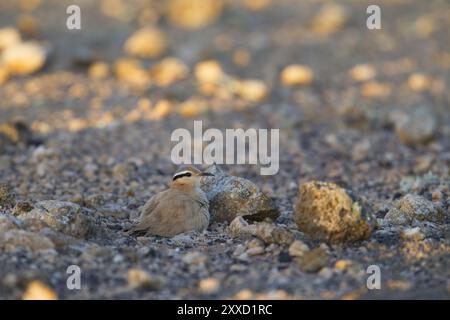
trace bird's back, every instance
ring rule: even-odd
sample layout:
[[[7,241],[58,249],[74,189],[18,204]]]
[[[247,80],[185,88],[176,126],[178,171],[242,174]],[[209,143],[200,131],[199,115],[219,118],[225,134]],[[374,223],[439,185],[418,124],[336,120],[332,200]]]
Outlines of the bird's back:
[[[196,230],[200,231],[206,228],[209,223],[209,208],[207,198],[203,192],[185,192],[184,190],[172,189],[168,189],[152,197],[145,205],[142,210],[139,222],[131,229],[131,233],[140,234],[165,236],[170,237],[180,233],[192,230]]]

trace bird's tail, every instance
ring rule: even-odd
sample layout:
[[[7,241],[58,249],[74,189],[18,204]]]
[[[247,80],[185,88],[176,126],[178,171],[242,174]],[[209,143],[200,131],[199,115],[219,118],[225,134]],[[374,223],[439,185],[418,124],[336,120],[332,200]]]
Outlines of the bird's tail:
[[[138,229],[138,225],[133,225],[135,226],[132,226],[127,229],[123,230],[124,234],[128,236],[133,236],[137,237],[140,236],[144,236],[146,232],[146,231],[139,228]]]

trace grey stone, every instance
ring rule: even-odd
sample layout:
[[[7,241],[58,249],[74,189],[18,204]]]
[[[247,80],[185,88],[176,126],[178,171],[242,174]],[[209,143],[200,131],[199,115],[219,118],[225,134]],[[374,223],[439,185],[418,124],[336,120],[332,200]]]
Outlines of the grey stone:
[[[445,220],[446,213],[440,203],[430,201],[420,195],[408,194],[396,201],[395,201],[392,208],[386,213],[385,220],[392,224],[403,225],[411,225],[415,220],[422,221],[441,222]]]
[[[212,222],[231,222],[236,216],[243,216],[246,220],[261,221],[266,218],[275,219],[279,216],[279,210],[272,199],[260,191],[260,189],[252,182],[246,179],[229,175],[223,171],[215,164],[204,170],[215,175],[212,177],[203,177],[201,187],[206,194],[209,201],[209,208]]]
[[[43,221],[51,228],[55,230],[74,237],[83,238],[91,236],[95,230],[92,218],[85,214],[80,206],[74,203],[54,200],[39,201],[31,211],[21,213],[18,217],[25,220],[28,219],[38,219]]]

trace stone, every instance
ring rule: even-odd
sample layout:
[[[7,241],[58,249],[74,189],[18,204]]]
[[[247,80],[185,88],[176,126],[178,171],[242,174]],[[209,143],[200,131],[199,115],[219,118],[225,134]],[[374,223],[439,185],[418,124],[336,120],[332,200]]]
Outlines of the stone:
[[[353,146],[351,156],[352,156],[352,160],[356,161],[360,161],[366,159],[368,156],[370,152],[372,145],[369,139],[363,139],[362,141],[358,142]]]
[[[224,5],[223,0],[169,0],[168,15],[169,20],[174,24],[180,27],[188,29],[196,29],[204,27],[214,22],[221,15]]]
[[[153,290],[157,290],[161,289],[164,285],[165,280],[161,277],[157,277],[150,275],[147,271],[140,269],[136,268],[128,269],[127,276],[128,286],[132,289],[141,289],[141,288]]]
[[[177,81],[185,78],[188,74],[189,69],[181,60],[174,57],[167,57],[162,60],[157,64],[151,68],[151,74],[153,78],[157,85],[162,86],[167,86]]]
[[[88,72],[89,76],[94,79],[103,79],[107,78],[110,74],[110,68],[108,64],[104,62],[98,61],[93,63],[89,66]]]
[[[259,222],[256,227],[256,236],[262,240],[267,244],[274,244],[287,245],[291,244],[294,240],[294,236],[289,230],[280,227],[272,223],[264,222]]]
[[[28,41],[30,42],[24,42],[8,47],[1,53],[0,60],[0,64],[3,64],[9,70],[10,74],[17,74],[21,75],[30,74],[35,72],[41,69],[44,65],[46,61],[46,51],[41,45],[36,42]]]
[[[432,111],[424,107],[420,107],[408,112],[394,114],[393,119],[396,133],[402,142],[407,145],[416,145],[429,142],[434,136],[437,129],[437,121],[435,116]]]
[[[369,237],[376,223],[370,208],[363,200],[358,198],[350,192],[332,183],[316,181],[301,184],[299,192],[299,197],[294,206],[294,218],[300,230],[313,239],[323,241],[330,243],[339,243],[350,242],[365,239]]]
[[[36,218],[30,218],[32,219],[21,220],[19,219],[21,222],[22,229],[33,232],[39,232],[44,229],[47,228],[49,228],[48,224],[44,221]]]
[[[299,267],[302,271],[310,273],[314,273],[319,271],[329,263],[329,257],[325,249],[319,247],[310,251],[305,252],[302,257],[298,262]]]
[[[15,45],[21,42],[21,36],[18,30],[12,27],[6,27],[0,29],[0,51],[1,51],[7,48]]]
[[[107,198],[109,197],[103,194],[90,194],[83,199],[84,201],[84,206],[88,207],[86,208],[96,209],[103,206],[107,203]]]
[[[36,219],[30,219],[25,221],[24,222],[24,229],[30,231],[37,232],[41,235],[51,240],[55,248],[57,249],[79,244],[81,240],[72,236],[64,234],[48,227],[43,224],[40,226],[38,222],[43,223],[43,221],[36,222],[36,221],[31,222],[32,220],[38,220]],[[30,222],[30,225],[27,226],[27,222]]]
[[[93,179],[97,176],[99,168],[99,166],[94,163],[86,163],[84,167],[83,168],[83,172],[86,177]]]
[[[324,36],[328,36],[333,34],[339,31],[343,27],[346,22],[348,18],[348,14],[344,7],[336,3],[331,2],[323,4],[319,11],[313,19],[312,24],[312,30],[319,35]]]
[[[256,233],[256,225],[252,224],[251,225],[244,219],[240,216],[238,216],[231,222],[228,228],[228,233],[233,237],[235,237],[243,235],[255,235]]]
[[[82,253],[80,257],[83,261],[93,261],[97,259],[103,259],[107,257],[111,257],[112,253],[112,251],[110,248],[97,245],[98,244],[89,244],[84,247]]]
[[[22,297],[23,300],[57,300],[58,298],[56,292],[45,284],[40,281],[36,280],[35,280],[31,282],[30,282],[27,287]]]
[[[208,258],[206,255],[200,252],[194,251],[195,252],[190,252],[185,254],[182,258],[182,261],[186,264],[196,266],[203,266],[206,262]]]
[[[238,244],[236,247],[236,248],[233,253],[233,256],[237,257],[241,255],[245,252],[246,248],[247,247],[242,244]]]
[[[229,175],[222,171],[215,163],[204,171],[214,174],[214,177],[203,177],[201,183],[201,188],[206,194],[209,201],[209,208],[212,222],[231,222],[236,216],[243,216],[246,220],[255,221],[262,221],[267,218],[276,219],[279,215],[279,210],[272,199],[260,191],[260,189],[252,182],[246,179]]]
[[[420,227],[416,227],[414,228],[406,228],[401,231],[401,237],[406,240],[420,241],[424,239],[425,237],[425,236],[421,231]]]
[[[158,120],[162,119],[170,114],[173,108],[173,106],[171,102],[167,100],[164,99],[157,102],[155,106],[144,116],[148,120]]]
[[[303,85],[310,85],[313,80],[313,73],[312,69],[307,66],[295,64],[294,65],[290,65],[284,68],[281,73],[280,77],[282,82],[284,86]]]
[[[389,84],[376,81],[367,81],[369,82],[365,82],[361,85],[360,90],[362,96],[368,98],[377,98],[386,97],[390,95],[392,91],[392,87]]]
[[[443,222],[446,216],[444,209],[440,203],[430,201],[420,195],[408,194],[394,202],[393,206],[386,214],[384,219],[391,224],[402,225],[410,225],[416,220],[420,221]]]
[[[129,217],[130,213],[126,207],[116,204],[110,203],[98,208],[97,207],[95,214],[97,215],[104,216],[108,216],[116,218],[125,218]]]
[[[12,288],[16,287],[19,281],[19,279],[17,275],[12,273],[9,273],[5,275],[2,280],[2,284],[7,288]]]
[[[426,75],[421,73],[414,73],[409,76],[409,77],[407,82],[410,89],[414,90],[415,91],[423,91],[429,89],[432,84],[432,79]]]
[[[112,171],[113,176],[118,180],[124,180],[128,178],[133,172],[137,170],[137,166],[135,163],[131,162],[121,162],[113,166]]]
[[[352,264],[352,261],[350,260],[344,260],[342,259],[335,262],[334,268],[338,270],[345,270],[349,268]]]
[[[245,244],[245,250],[241,252],[236,248],[235,252],[232,254],[237,255],[238,260],[248,261],[250,257],[264,254],[266,252],[264,244],[261,240],[257,238],[252,238],[254,239],[248,240]]]
[[[249,256],[253,256],[260,255],[265,253],[265,251],[264,247],[255,247],[247,249],[245,253]]]
[[[197,80],[202,83],[213,83],[217,84],[224,79],[225,75],[220,64],[217,60],[207,60],[198,63],[195,67],[194,73]]]
[[[204,113],[209,110],[208,109],[208,103],[206,100],[199,97],[194,96],[186,100],[179,104],[177,112],[184,117],[193,117],[200,114]]]
[[[33,152],[31,156],[32,161],[37,163],[43,160],[52,159],[58,159],[59,155],[58,151],[52,148],[49,148],[43,145],[39,145]]]
[[[145,27],[139,30],[138,30],[129,37],[125,43],[124,47],[126,52],[131,55],[141,58],[155,58],[161,55],[166,51],[167,47],[167,41],[165,33],[161,30],[155,27]]]
[[[199,291],[203,294],[214,294],[218,292],[220,288],[220,282],[219,280],[215,278],[210,277],[208,278],[202,279],[200,280],[198,285]]]
[[[149,73],[142,66],[139,60],[127,58],[121,58],[116,61],[114,65],[114,70],[115,74],[118,79],[138,88],[148,88],[151,84],[151,79]]]
[[[246,245],[247,249],[257,248],[260,247],[264,247],[264,242],[257,238],[254,238],[246,242]]]
[[[48,238],[35,233],[23,230],[10,230],[5,232],[0,233],[0,250],[8,252],[16,250],[18,247],[22,247],[26,248],[31,251],[39,251],[43,250],[54,249],[54,245],[52,241]]]
[[[19,221],[12,216],[8,215],[1,214],[0,217],[0,234],[6,232],[10,230],[18,229],[19,227],[20,221]]]
[[[309,249],[307,245],[303,242],[299,240],[295,240],[289,247],[288,252],[290,256],[297,257],[301,257],[303,256],[305,252],[309,251]]]
[[[14,205],[16,201],[16,196],[12,189],[9,185],[2,183],[0,183],[0,208],[3,207],[9,208],[13,206],[15,206]]]
[[[374,67],[372,65],[368,64],[358,64],[351,69],[349,73],[352,78],[356,81],[361,81],[359,82],[371,80],[376,76],[376,71]]]
[[[24,220],[29,219],[36,219],[43,220],[50,228],[68,235],[79,238],[83,238],[91,236],[95,231],[92,218],[85,214],[80,206],[74,203],[54,200],[47,200],[45,201],[41,201],[35,204],[34,209],[28,212],[24,212],[18,215],[19,218]]]
[[[248,80],[245,80],[237,82],[236,90],[238,95],[243,99],[252,102],[258,102],[262,101],[267,97],[268,93],[268,88],[266,84],[259,80],[252,79]]]

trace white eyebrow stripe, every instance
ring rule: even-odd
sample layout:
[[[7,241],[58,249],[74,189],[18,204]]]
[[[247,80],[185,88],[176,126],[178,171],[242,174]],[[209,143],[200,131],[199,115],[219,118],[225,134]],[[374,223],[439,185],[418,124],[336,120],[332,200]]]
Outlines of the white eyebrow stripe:
[[[192,172],[187,170],[186,171],[182,171],[175,174],[173,177],[174,178],[178,176],[185,175],[183,174],[191,173],[192,175]]]

